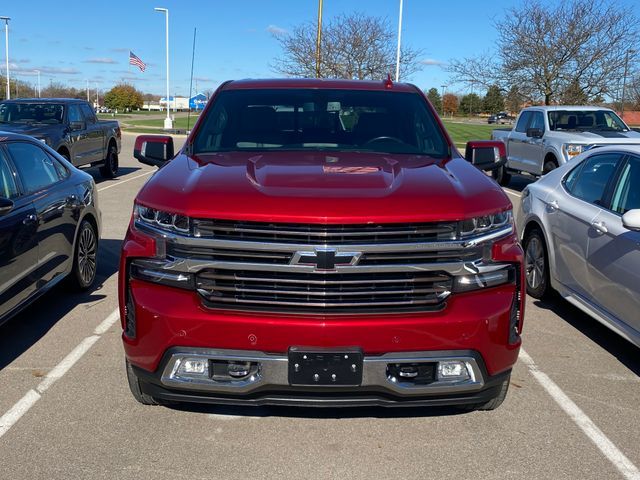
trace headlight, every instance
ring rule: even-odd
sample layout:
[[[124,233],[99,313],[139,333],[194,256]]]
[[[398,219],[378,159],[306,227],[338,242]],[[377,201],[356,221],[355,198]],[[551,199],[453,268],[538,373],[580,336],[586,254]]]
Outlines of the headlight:
[[[594,145],[574,144],[563,144],[563,148],[566,159],[570,159],[592,148]]]
[[[492,287],[515,282],[515,268],[511,266],[498,270],[486,273],[463,275],[454,277],[453,292],[464,292]]]
[[[137,203],[134,207],[134,218],[136,222],[171,232],[186,234],[190,234],[191,230],[191,223],[189,217],[151,208]]]
[[[509,227],[513,230],[513,224],[512,209],[485,216],[468,219],[460,222],[460,234],[462,239],[499,230],[504,229]]]

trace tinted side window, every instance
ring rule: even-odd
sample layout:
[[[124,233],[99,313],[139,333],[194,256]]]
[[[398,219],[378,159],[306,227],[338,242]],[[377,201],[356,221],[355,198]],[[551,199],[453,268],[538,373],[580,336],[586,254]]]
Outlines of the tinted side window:
[[[520,116],[516,125],[515,131],[518,132],[522,133],[526,133],[527,126],[531,117],[532,112],[528,111],[524,111]]]
[[[569,189],[572,195],[585,201],[593,204],[602,205],[603,198],[608,184],[614,173],[617,165],[621,158],[621,154],[610,154],[594,155],[585,160],[576,179],[574,180],[567,178],[565,185],[571,181],[571,188]]]
[[[640,158],[636,157],[630,157],[629,161],[624,166],[614,191],[611,206],[612,210],[622,215],[628,211],[634,209],[640,209]]]
[[[87,104],[81,104],[81,109],[85,119],[87,123],[91,124],[96,123],[96,118],[92,108]]]
[[[10,199],[14,198],[18,196],[18,192],[13,174],[10,168],[7,160],[3,151],[0,149],[0,196],[5,198]]]
[[[532,112],[532,119],[530,124],[528,128],[536,128],[540,129],[544,131],[545,129],[544,120],[544,116],[542,112],[534,111],[536,112]]]
[[[31,193],[42,189],[59,181],[60,177],[53,160],[43,149],[33,144],[21,142],[13,142],[6,145],[16,167],[18,174],[27,193]]]
[[[68,106],[68,121],[71,122],[79,122],[83,121],[83,117],[80,108],[81,107],[77,104],[73,104]]]

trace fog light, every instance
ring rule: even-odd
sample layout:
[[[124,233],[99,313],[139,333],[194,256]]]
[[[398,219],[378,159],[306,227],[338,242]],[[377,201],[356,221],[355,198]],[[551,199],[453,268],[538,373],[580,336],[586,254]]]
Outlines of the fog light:
[[[179,376],[182,374],[189,375],[208,376],[208,360],[204,359],[192,358],[187,358],[181,362],[177,372]]]
[[[443,361],[438,363],[438,378],[441,380],[453,379],[458,380],[465,380],[470,378],[469,372],[466,366],[465,362],[459,361]]]

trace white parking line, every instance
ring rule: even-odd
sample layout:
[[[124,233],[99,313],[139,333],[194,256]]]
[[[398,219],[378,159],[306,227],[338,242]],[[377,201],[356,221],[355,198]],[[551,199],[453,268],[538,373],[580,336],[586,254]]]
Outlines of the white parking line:
[[[119,181],[98,189],[98,192],[108,189],[139,178],[143,177],[152,173],[156,170],[151,170],[139,175]]]
[[[63,377],[78,360],[87,353],[90,349],[109,328],[119,320],[119,310],[116,309],[104,320],[95,329],[92,335],[87,337],[77,346],[59,363],[51,370],[49,371],[35,389],[30,390],[10,409],[0,419],[0,438],[9,431],[11,427],[17,423],[20,418],[29,411],[32,406],[41,398],[42,394],[58,380]]]
[[[521,197],[522,196],[520,192],[514,191],[510,189],[504,188],[503,189],[506,193],[517,197]]]
[[[521,348],[519,357],[528,368],[532,375],[562,409],[627,480],[640,480],[640,471],[593,422],[544,372],[540,371],[533,359]]]

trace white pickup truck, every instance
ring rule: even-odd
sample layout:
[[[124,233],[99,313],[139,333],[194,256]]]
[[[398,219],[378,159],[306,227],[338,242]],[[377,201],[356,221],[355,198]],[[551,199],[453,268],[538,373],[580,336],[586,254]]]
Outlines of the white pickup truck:
[[[524,172],[537,176],[543,175],[568,161],[577,155],[594,147],[616,144],[640,144],[640,133],[629,128],[617,115],[614,111],[606,108],[583,106],[538,106],[526,108],[520,113],[513,129],[497,129],[492,131],[492,139],[504,142],[507,154],[507,163],[493,172],[494,178],[503,186],[508,184],[512,173]]]

